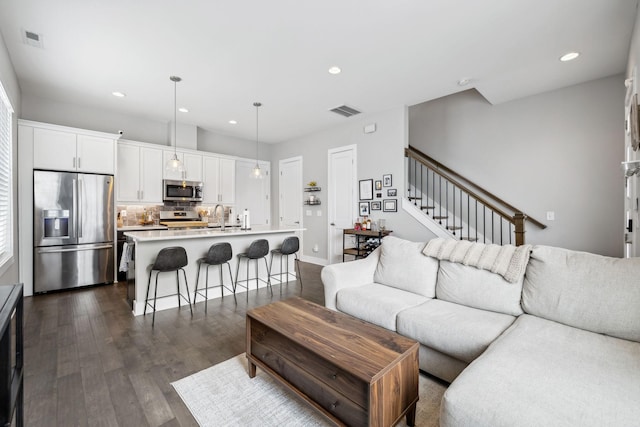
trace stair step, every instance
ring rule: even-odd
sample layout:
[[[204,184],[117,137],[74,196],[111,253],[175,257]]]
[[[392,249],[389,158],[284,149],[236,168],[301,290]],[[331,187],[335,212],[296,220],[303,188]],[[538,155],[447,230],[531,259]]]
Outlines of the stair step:
[[[430,210],[435,209],[435,206],[421,206],[420,208],[424,210]]]
[[[408,199],[411,200],[422,200],[422,197],[409,196]]]
[[[446,219],[449,217],[447,216],[439,216],[437,215],[432,217],[435,219]]]
[[[478,241],[478,238],[474,237],[461,237],[460,240],[471,241],[469,242],[474,242]]]
[[[447,226],[446,228],[449,230],[453,230],[453,231],[457,230],[461,230],[463,228],[460,226]]]

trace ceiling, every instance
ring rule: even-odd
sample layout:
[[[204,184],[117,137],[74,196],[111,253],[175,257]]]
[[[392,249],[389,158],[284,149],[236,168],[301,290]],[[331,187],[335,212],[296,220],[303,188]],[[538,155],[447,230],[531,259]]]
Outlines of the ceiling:
[[[178,104],[190,110],[178,117],[179,122],[196,125],[207,130],[250,140],[255,138],[255,101],[260,101],[260,141],[280,142],[346,123],[349,119],[327,111],[344,103],[367,114],[415,104],[474,87],[493,104],[624,72],[636,14],[637,0],[304,0],[189,0],[1,0],[0,5],[0,27],[23,94],[165,122],[173,121],[173,84],[168,77],[175,74],[184,80],[177,86]],[[42,48],[24,44],[23,30],[41,34]],[[579,59],[564,63],[557,59],[569,50],[581,52]],[[343,69],[337,76],[327,73],[332,65]],[[113,91],[125,92],[126,98],[114,98]],[[470,81],[465,87],[457,84],[462,78]]]

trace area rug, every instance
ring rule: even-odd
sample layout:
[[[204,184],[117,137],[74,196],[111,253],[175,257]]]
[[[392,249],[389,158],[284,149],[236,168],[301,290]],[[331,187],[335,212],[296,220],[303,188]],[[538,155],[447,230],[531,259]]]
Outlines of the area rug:
[[[332,425],[303,400],[258,368],[256,377],[252,379],[248,376],[246,357],[244,353],[228,360],[172,383],[174,387],[200,426],[328,426]],[[419,384],[420,399],[417,407],[416,426],[438,426],[440,401],[447,386],[421,374]],[[397,426],[406,426],[404,419]]]

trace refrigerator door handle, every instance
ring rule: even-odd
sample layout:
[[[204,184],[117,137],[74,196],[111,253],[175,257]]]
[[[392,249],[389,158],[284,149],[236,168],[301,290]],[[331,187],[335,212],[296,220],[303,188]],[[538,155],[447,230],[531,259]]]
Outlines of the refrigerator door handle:
[[[72,238],[77,238],[77,224],[76,226],[77,220],[78,207],[77,200],[77,180],[73,178],[72,183],[72,213],[71,215],[73,219],[72,230],[70,233]]]
[[[112,249],[114,244],[103,244],[101,245],[88,245],[76,246],[72,248],[67,247],[59,248],[60,247],[53,248],[49,248],[41,247],[43,248],[38,248],[37,253],[43,254],[48,253],[60,253],[71,252],[86,251],[104,249]]]
[[[78,231],[78,237],[82,239],[83,224],[83,220],[82,216],[83,207],[82,203],[83,195],[83,182],[80,177],[78,180],[77,204],[77,208],[76,213],[77,213]]]

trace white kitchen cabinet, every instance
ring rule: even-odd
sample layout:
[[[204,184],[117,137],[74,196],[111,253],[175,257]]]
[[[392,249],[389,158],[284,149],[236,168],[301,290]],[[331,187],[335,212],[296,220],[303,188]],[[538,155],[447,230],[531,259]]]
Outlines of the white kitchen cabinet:
[[[116,198],[118,202],[149,203],[162,203],[162,183],[164,166],[163,159],[163,150],[159,149],[141,146],[121,141],[118,145],[118,156],[117,191]]]
[[[33,134],[34,153],[33,162],[33,168],[42,169],[112,174],[114,173],[114,149],[115,139],[45,128],[35,127]]]
[[[203,203],[212,203],[235,204],[235,159],[224,158],[213,156],[203,156]]]
[[[163,174],[164,179],[181,180],[183,179],[191,181],[202,181],[203,177],[203,159],[202,155],[172,150],[164,150],[163,155],[163,166],[176,154],[179,160],[183,163],[184,169],[184,175],[177,172],[169,172],[165,170]]]

